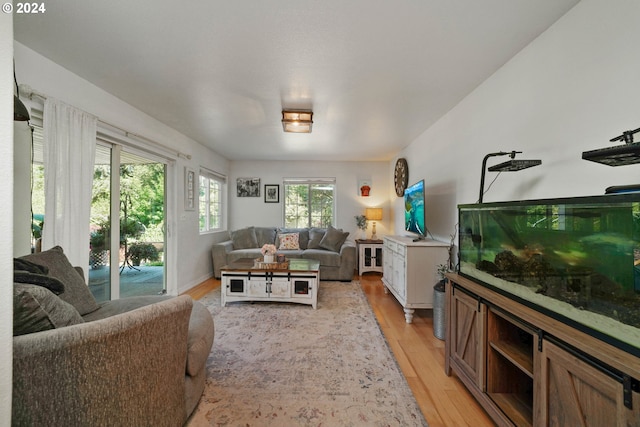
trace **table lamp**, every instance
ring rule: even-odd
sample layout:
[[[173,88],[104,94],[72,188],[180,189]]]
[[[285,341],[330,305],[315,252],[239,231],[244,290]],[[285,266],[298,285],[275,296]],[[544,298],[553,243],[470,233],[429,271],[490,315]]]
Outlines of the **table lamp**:
[[[365,215],[366,219],[372,221],[373,221],[372,230],[371,240],[377,240],[376,229],[376,221],[382,220],[382,208],[366,208]]]

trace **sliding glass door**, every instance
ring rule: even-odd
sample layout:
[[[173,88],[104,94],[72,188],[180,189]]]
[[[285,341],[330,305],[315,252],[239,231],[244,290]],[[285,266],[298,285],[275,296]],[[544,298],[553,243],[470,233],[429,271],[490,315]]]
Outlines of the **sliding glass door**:
[[[99,302],[123,297],[161,294],[166,292],[165,226],[166,198],[166,163],[145,153],[134,151],[118,145],[98,144],[96,151],[91,214],[90,245],[89,288]]]

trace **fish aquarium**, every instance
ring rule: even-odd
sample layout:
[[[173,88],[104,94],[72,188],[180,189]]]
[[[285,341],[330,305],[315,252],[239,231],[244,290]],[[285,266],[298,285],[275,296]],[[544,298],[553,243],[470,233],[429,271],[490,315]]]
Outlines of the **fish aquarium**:
[[[496,291],[632,354],[640,357],[640,193],[586,197],[459,205],[459,273]]]

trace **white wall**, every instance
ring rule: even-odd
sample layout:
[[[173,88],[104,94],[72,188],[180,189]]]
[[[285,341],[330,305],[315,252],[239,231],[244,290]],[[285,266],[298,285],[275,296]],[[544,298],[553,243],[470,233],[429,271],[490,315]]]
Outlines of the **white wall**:
[[[248,225],[265,226],[283,226],[283,191],[282,184],[284,178],[336,178],[336,227],[349,232],[351,240],[356,236],[357,228],[354,216],[364,214],[366,207],[383,207],[383,220],[377,223],[377,233],[381,235],[390,233],[390,214],[389,195],[391,184],[388,178],[388,162],[325,162],[303,161],[291,162],[269,161],[235,161],[231,163],[232,173],[229,184],[229,202],[230,210],[233,214],[229,221],[229,230],[234,230]],[[255,177],[261,179],[261,197],[236,197],[236,181],[237,177]],[[265,184],[280,184],[280,203],[264,203],[264,188]],[[358,183],[364,179],[368,180],[371,188],[370,197],[360,197]],[[371,234],[371,225],[369,224],[367,236]]]
[[[0,14],[0,198],[4,203],[0,204],[0,283],[4,284],[0,288],[0,426],[11,426],[12,358],[12,315],[13,309],[12,286],[13,272],[12,268],[13,246],[12,203],[5,203],[13,198],[13,78],[12,74],[13,40],[13,23],[11,14]]]
[[[215,234],[200,235],[198,231],[198,213],[194,211],[185,211],[183,197],[185,165],[197,171],[200,165],[227,175],[229,166],[227,160],[201,145],[76,75],[18,42],[14,42],[16,70],[19,83],[29,85],[36,91],[55,98],[95,115],[101,120],[192,156],[192,160],[178,158],[175,165],[176,177],[168,186],[179,189],[174,202],[173,221],[168,223],[169,230],[177,234],[177,246],[173,252],[178,257],[175,275],[178,292],[182,292],[212,275],[212,264],[210,254],[210,246],[221,239],[222,235]]]
[[[633,0],[606,2],[595,0],[583,0],[562,18],[511,60],[404,150],[399,156],[408,158],[411,183],[424,177],[427,188],[427,227],[439,240],[448,241],[457,224],[457,204],[474,203],[478,200],[482,158],[489,152],[519,150],[524,152],[516,158],[543,159],[541,166],[517,172],[503,172],[484,197],[485,202],[541,198],[567,197],[603,194],[607,186],[640,183],[640,165],[612,167],[581,160],[582,151],[618,145],[607,141],[623,131],[640,127],[640,57],[637,53],[640,30],[637,19],[640,14],[640,2]],[[399,198],[392,204],[396,214],[394,225],[397,230],[402,230],[402,204]],[[497,174],[487,172],[486,188]],[[490,165],[509,159],[501,156],[489,161]]]

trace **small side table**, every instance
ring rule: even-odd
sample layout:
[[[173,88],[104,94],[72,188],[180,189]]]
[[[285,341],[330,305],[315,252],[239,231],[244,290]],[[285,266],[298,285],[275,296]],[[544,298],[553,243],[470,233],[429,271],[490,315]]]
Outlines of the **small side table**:
[[[360,239],[356,239],[356,242],[358,250],[358,274],[361,275],[366,272],[383,272],[383,260],[382,256],[383,252],[383,240]]]

